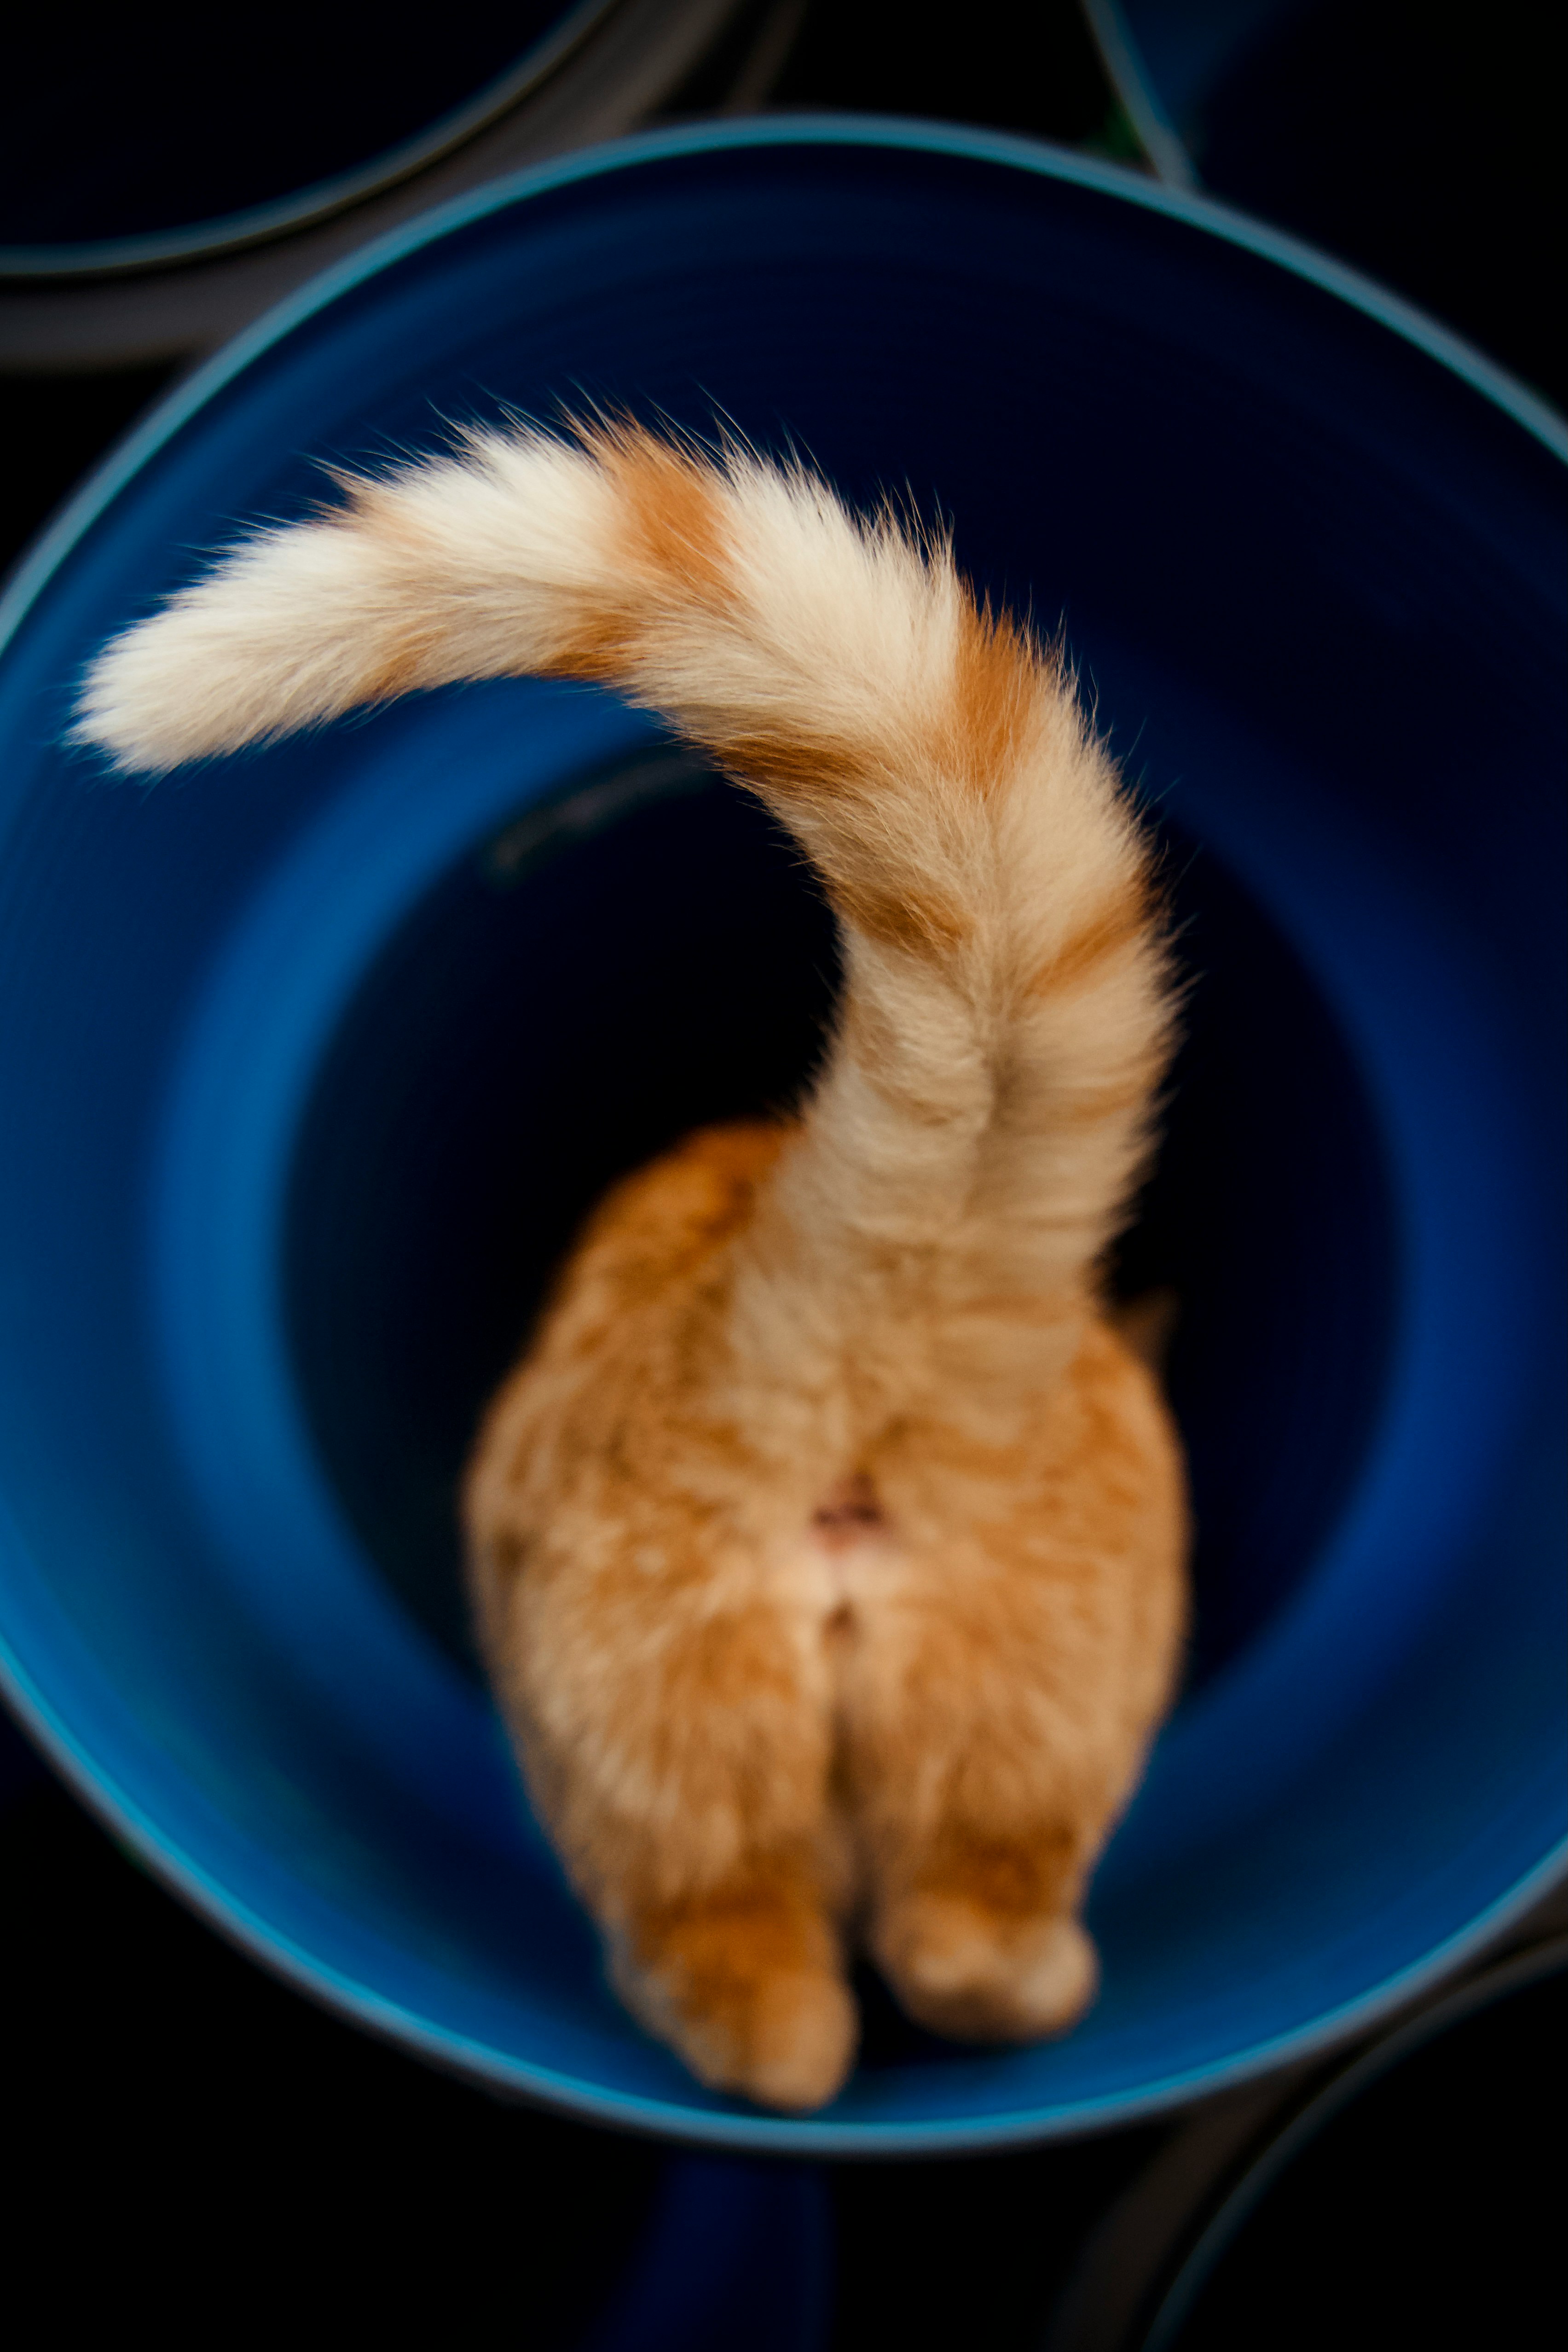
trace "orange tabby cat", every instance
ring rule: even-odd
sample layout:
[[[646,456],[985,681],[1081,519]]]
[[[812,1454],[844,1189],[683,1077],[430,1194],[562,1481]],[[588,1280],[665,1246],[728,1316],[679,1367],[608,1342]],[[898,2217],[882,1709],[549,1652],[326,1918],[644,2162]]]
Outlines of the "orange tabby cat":
[[[526,1353],[488,1412],[463,1501],[474,1601],[485,1653],[537,1806],[605,1937],[624,2000],[707,2083],[788,2110],[817,2107],[841,2085],[857,2042],[845,1956],[862,1941],[910,2014],[949,2035],[1011,2041],[1064,2030],[1092,1997],[1096,1959],[1077,1915],[1088,1874],[1169,1698],[1184,1620],[1185,1489],[1178,1444],[1150,1370],[1101,1302],[1097,1274],[1142,1167],[1172,1034],[1172,988],[1146,844],[1058,659],[973,603],[944,542],[919,538],[889,513],[860,522],[810,474],[597,422],[569,436],[471,434],[456,455],[343,487],[346,503],[309,522],[257,535],[102,653],[87,677],[77,733],[129,768],[160,770],[421,688],[520,671],[603,682],[656,710],[782,818],[824,882],[842,929],[846,981],[833,1049],[798,1118],[702,1132],[615,1190],[591,1218]]]

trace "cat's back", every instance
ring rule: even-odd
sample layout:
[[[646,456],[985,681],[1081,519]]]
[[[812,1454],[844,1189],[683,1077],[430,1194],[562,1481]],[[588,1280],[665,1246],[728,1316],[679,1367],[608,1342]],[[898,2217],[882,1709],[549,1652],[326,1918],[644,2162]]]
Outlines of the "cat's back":
[[[697,1279],[704,1261],[748,1220],[758,1186],[777,1159],[789,1131],[783,1123],[745,1120],[703,1129],[610,1189],[583,1228],[552,1310],[558,1317],[580,1298],[622,1313],[665,1297],[672,1286]]]
[[[567,1466],[558,1455],[569,1430],[574,1454],[597,1432],[607,1440],[618,1423],[663,1417],[679,1407],[684,1328],[702,1313],[720,1282],[724,1246],[748,1222],[759,1186],[790,1133],[784,1124],[746,1120],[702,1129],[611,1188],[576,1238],[524,1354],[492,1402],[471,1457],[464,1506],[471,1538],[514,1509],[527,1489],[557,1482]],[[578,1426],[589,1403],[591,1431]]]

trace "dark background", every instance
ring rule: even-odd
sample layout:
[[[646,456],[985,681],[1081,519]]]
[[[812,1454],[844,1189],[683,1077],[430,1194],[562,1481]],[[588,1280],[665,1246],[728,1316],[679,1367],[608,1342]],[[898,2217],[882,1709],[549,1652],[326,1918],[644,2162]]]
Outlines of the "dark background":
[[[46,2313],[50,2337],[116,2326],[172,2340],[287,2326],[304,2335],[386,2328],[459,2345],[494,2331],[564,2352],[606,2293],[655,2192],[663,2158],[653,2147],[506,2108],[358,2035],[257,1973],[161,1891],[18,1748],[0,1746],[0,1979],[5,1986],[6,2132],[16,2163],[5,2195],[9,2305]],[[1333,0],[1302,12],[1217,93],[1194,144],[1207,183],[1386,278],[1561,402],[1561,95],[1549,10],[1511,0],[1439,13],[1408,0]],[[1020,2156],[835,2169],[836,2347],[1033,2345],[1089,2228],[1166,2137],[1156,2126]],[[1136,163],[1138,149],[1074,0],[920,12],[887,0],[811,0],[773,84],[772,104],[921,115],[1031,133]],[[6,369],[0,345],[0,566],[9,563],[84,473],[186,362],[45,374]],[[51,152],[114,131],[114,79],[146,67],[139,42],[85,68],[86,28],[63,17],[11,61],[11,108],[30,111]],[[175,110],[207,105],[197,52],[164,44],[160,89]],[[721,102],[727,66],[717,55],[667,110],[678,118]],[[100,234],[113,193],[57,174],[50,199],[64,220],[78,194]],[[209,121],[191,153],[234,160]]]

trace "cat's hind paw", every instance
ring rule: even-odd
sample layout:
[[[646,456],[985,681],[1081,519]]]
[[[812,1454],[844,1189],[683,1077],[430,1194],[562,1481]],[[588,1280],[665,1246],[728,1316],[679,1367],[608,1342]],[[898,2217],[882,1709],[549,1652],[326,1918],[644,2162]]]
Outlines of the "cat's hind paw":
[[[617,1989],[635,2016],[677,2053],[704,2084],[787,2113],[809,2113],[828,2104],[842,2086],[854,2061],[859,2034],[858,2011],[846,1982],[826,1955],[810,1951],[786,1957],[766,1948],[778,1942],[776,1924],[759,1937],[755,1916],[720,1914],[686,1919],[652,1951],[645,1941],[636,1961],[618,1952],[613,1969]]]
[[[803,1975],[768,1979],[754,1989],[746,2031],[738,2044],[714,2048],[715,2072],[704,2077],[716,2087],[736,2091],[758,2104],[792,2113],[808,2113],[827,2105],[840,2090],[853,2063],[859,2030],[858,2012],[847,1987],[836,1978]],[[721,2032],[709,2045],[723,2044],[728,2039]],[[707,2033],[694,2034],[692,2040],[710,2041]]]
[[[923,1892],[906,1896],[883,1914],[873,1942],[878,1964],[905,2011],[916,2021],[945,2036],[964,2041],[1026,2042],[1064,2032],[1086,2011],[1098,1988],[1098,1962],[1092,1941],[1076,1919],[1061,1916],[1005,1917],[962,1895]]]

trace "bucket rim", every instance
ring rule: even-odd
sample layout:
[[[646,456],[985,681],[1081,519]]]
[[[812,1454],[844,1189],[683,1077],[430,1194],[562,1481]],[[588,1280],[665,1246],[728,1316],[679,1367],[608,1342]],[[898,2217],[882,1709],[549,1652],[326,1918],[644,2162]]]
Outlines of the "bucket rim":
[[[1351,265],[1210,196],[1166,185],[1134,169],[1029,137],[895,116],[802,113],[695,123],[635,133],[507,174],[402,223],[294,289],[177,382],[109,453],[23,553],[0,593],[0,654],[50,574],[110,500],[183,425],[253,361],[347,292],[447,235],[538,195],[665,160],[768,148],[851,149],[947,156],[1013,168],[1030,175],[1099,193],[1202,230],[1337,299],[1432,359],[1506,415],[1562,464],[1568,467],[1568,422],[1550,402],[1451,328]]]
[[[0,245],[0,280],[14,288],[44,286],[218,260],[249,247],[287,237],[379,194],[450,155],[529,99],[592,37],[622,0],[572,0],[555,24],[486,81],[426,126],[379,152],[363,163],[328,174],[289,194],[169,229],[126,236]]]

